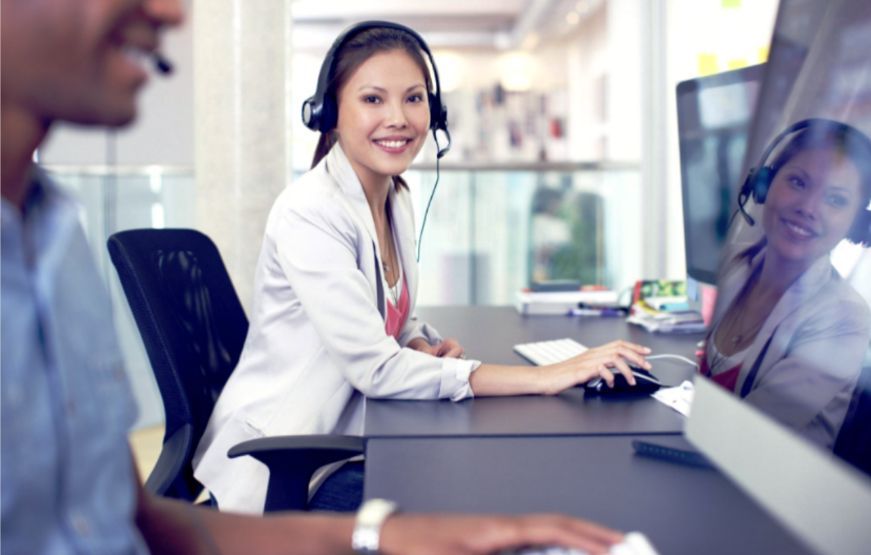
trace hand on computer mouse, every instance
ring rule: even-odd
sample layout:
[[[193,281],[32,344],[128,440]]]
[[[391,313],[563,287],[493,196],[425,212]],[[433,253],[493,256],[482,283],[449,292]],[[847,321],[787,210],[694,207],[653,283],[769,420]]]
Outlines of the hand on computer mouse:
[[[635,384],[629,384],[627,379],[622,374],[618,373],[614,375],[614,382],[612,386],[608,386],[602,378],[595,378],[589,381],[584,385],[586,392],[594,394],[609,395],[645,395],[650,394],[658,390],[661,386],[659,379],[647,370],[633,366],[630,366],[635,378]]]
[[[614,387],[614,371],[619,372],[629,384],[635,385],[636,379],[629,364],[648,370],[652,367],[643,356],[650,354],[650,348],[622,340],[618,340],[601,346],[589,349],[582,354],[563,362],[538,368],[542,381],[542,393],[555,394],[574,386],[596,378],[602,378],[608,387]]]

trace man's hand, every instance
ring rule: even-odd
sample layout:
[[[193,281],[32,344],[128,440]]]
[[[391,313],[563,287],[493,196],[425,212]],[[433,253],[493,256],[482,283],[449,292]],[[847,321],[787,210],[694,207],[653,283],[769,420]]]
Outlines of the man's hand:
[[[381,535],[380,552],[389,555],[464,555],[497,553],[502,550],[530,546],[559,546],[580,549],[592,554],[607,553],[610,547],[624,538],[621,533],[583,520],[561,515],[498,516],[422,515],[401,514],[390,517],[384,524]]]

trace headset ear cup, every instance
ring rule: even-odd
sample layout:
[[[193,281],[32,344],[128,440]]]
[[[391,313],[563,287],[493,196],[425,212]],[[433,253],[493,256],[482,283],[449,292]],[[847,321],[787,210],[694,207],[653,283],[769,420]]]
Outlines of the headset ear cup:
[[[320,126],[320,107],[313,96],[303,102],[301,114],[303,123],[309,129],[317,131]]]
[[[871,210],[867,209],[863,209],[857,217],[857,220],[855,224],[848,233],[848,237],[853,243],[862,244],[866,247],[871,247]]]
[[[775,173],[774,169],[770,166],[764,166],[758,169],[752,177],[752,193],[756,203],[761,205],[765,202],[771,183]]]
[[[860,236],[863,240],[865,247],[871,247],[871,210],[865,209],[867,210],[863,210],[861,218],[862,224],[862,230],[864,230],[864,235],[860,234]]]
[[[864,209],[857,215],[856,220],[848,231],[846,238],[853,243],[861,245],[865,247],[871,247],[871,210]]]
[[[330,95],[325,95],[320,111],[319,124],[318,130],[323,133],[326,133],[336,128],[338,113],[336,100]]]
[[[439,129],[444,118],[442,116],[442,106],[437,97],[432,92],[427,93],[430,113],[430,129],[433,130]]]

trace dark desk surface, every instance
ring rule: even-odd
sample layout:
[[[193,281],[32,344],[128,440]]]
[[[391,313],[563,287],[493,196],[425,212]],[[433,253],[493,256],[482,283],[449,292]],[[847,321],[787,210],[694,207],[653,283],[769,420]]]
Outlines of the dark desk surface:
[[[501,435],[581,435],[660,433],[676,433],[682,430],[685,418],[651,398],[585,398],[582,388],[574,388],[554,397],[533,396],[471,399],[458,403],[447,401],[402,401],[366,400],[365,433],[368,437],[484,436]],[[515,343],[570,337],[590,347],[618,339],[625,339],[648,345],[657,353],[674,353],[692,358],[699,335],[671,336],[650,334],[617,318],[587,318],[552,316],[521,317],[512,307],[442,307],[419,309],[419,316],[432,324],[444,335],[457,338],[466,349],[468,356],[486,362],[508,364],[529,364],[511,350]],[[683,363],[668,360],[652,361],[655,373],[664,384],[676,385],[692,374],[693,368]]]
[[[508,364],[528,364],[524,359],[512,351],[513,345],[520,343],[569,337],[587,346],[595,346],[619,339],[624,339],[651,347],[655,353],[674,353],[693,358],[696,343],[703,338],[703,334],[674,335],[652,334],[637,326],[627,324],[623,318],[602,317],[520,316],[513,307],[473,306],[455,306],[451,307],[421,307],[417,309],[418,316],[435,327],[443,336],[457,338],[464,347],[468,357],[491,363]],[[686,366],[679,366],[682,371]]]
[[[632,455],[631,436],[599,436],[595,437],[512,437],[465,439],[460,438],[372,439],[367,442],[365,484],[365,498],[382,497],[397,501],[403,511],[499,512],[503,513],[562,512],[590,519],[621,530],[644,532],[661,554],[772,553],[806,554],[808,550],[717,471],[672,464]],[[680,436],[644,437],[649,440],[681,446],[686,444]]]

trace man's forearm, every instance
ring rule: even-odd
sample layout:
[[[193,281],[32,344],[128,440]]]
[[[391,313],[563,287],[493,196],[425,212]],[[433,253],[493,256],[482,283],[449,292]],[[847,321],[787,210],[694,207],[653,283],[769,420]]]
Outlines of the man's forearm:
[[[145,494],[137,518],[137,524],[152,553],[187,554],[253,555],[262,553],[277,554],[340,554],[351,553],[351,536],[354,524],[353,517],[324,514],[289,513],[264,517],[224,513],[211,509]]]

